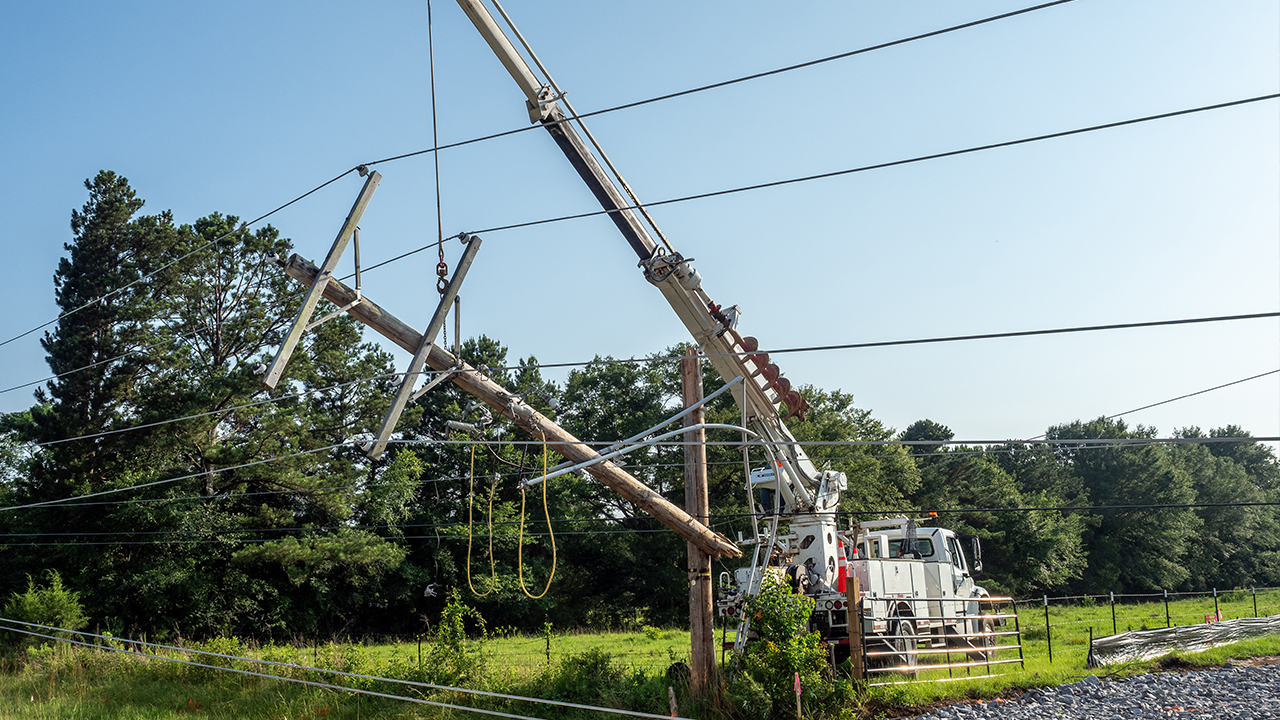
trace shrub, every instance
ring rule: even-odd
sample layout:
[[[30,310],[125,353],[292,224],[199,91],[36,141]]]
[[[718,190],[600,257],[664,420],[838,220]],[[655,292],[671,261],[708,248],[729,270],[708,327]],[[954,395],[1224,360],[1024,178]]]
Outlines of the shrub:
[[[47,586],[37,587],[33,579],[28,575],[28,587],[25,593],[13,593],[4,605],[3,614],[5,618],[62,629],[58,632],[32,627],[33,631],[56,635],[60,637],[68,637],[88,624],[78,593],[64,588],[60,575],[56,570],[49,569],[45,573],[48,582]],[[11,632],[10,638],[20,644],[42,644],[40,639]]]
[[[451,593],[435,631],[430,637],[430,644],[424,657],[423,680],[434,684],[455,685],[470,680],[478,680],[484,676],[486,661],[482,642],[468,642],[467,621],[472,620],[482,641],[486,636],[486,624],[482,615],[475,609],[463,603],[459,591],[455,589]]]
[[[822,702],[830,692],[830,683],[824,681],[821,674],[826,668],[826,653],[820,642],[818,634],[807,632],[808,621],[814,607],[814,599],[791,592],[790,586],[780,576],[771,573],[764,576],[759,594],[749,600],[745,608],[759,637],[747,645],[742,668],[769,699],[775,715],[781,716],[795,711],[794,678],[797,672],[806,695],[804,700]],[[760,705],[753,688],[743,685],[735,695],[751,705]]]
[[[615,662],[613,655],[598,648],[593,648],[582,653],[565,655],[557,664],[548,670],[545,687],[546,697],[557,700],[588,704],[599,704],[603,697],[621,684],[625,676],[623,669]]]
[[[1224,602],[1241,602],[1250,598],[1251,596],[1248,590],[1241,588],[1237,588],[1220,594],[1220,599]]]

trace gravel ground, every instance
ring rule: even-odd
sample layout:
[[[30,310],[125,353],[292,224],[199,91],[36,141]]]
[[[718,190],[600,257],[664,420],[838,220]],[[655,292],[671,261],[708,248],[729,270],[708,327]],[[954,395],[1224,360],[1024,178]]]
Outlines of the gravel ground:
[[[1130,720],[1154,718],[1186,717],[1198,720],[1218,719],[1249,720],[1280,717],[1280,665],[1251,666],[1229,664],[1219,669],[1186,672],[1148,674],[1121,680],[1101,680],[1094,675],[1072,684],[1034,690],[1015,700],[948,706],[917,716],[921,720],[1018,720],[1060,717],[1069,720]]]

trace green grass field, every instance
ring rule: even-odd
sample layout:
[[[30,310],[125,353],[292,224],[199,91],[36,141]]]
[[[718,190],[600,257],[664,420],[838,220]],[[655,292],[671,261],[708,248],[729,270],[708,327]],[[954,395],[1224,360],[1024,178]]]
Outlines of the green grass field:
[[[205,718],[305,719],[482,717],[474,714],[281,681],[61,645],[9,656],[0,661],[0,718],[119,718],[132,719]],[[461,665],[467,688],[629,708],[666,715],[666,668],[688,656],[688,632],[645,628],[635,632],[559,633],[547,636],[505,636],[468,646],[481,665]],[[1071,682],[1089,675],[1124,676],[1157,668],[1155,661],[1091,669],[1085,667],[1090,627],[1098,638],[1111,633],[1112,615],[1108,603],[1051,605],[1053,659],[1050,663],[1042,604],[1019,607],[1017,625],[1022,629],[1025,667],[1006,665],[995,678],[947,683],[922,682],[871,688],[860,695],[857,707],[826,709],[813,717],[869,717],[950,700],[1010,696],[1028,688]],[[373,675],[422,679],[435,671],[418,665],[418,643],[247,648],[229,639],[205,644],[206,649]],[[1178,657],[1208,667],[1232,657],[1280,655],[1280,635]],[[1116,626],[1119,631],[1166,626],[1164,603],[1116,605]],[[467,701],[459,694],[356,679],[352,684],[365,689],[454,704]],[[598,713],[571,711],[509,701],[485,701],[484,708],[542,718],[603,717]],[[1214,611],[1211,597],[1170,602],[1170,622],[1183,625],[1198,623]],[[320,673],[234,662],[232,667],[324,682],[345,682]],[[1253,616],[1252,597],[1232,595],[1218,601],[1224,619]],[[1260,614],[1280,614],[1280,590],[1258,595]],[[696,718],[716,715],[712,707],[682,707],[682,712]],[[430,643],[423,645],[424,664],[433,663]],[[922,679],[946,675],[944,670],[924,670]],[[603,665],[596,650],[612,656]]]

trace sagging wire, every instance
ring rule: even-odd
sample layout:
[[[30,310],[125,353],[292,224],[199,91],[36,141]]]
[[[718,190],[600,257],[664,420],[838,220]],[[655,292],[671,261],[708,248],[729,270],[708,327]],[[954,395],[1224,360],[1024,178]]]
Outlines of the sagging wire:
[[[581,704],[549,699],[514,695],[459,687],[439,685],[395,678],[369,675],[243,656],[232,655],[129,638],[121,638],[1,617],[0,623],[33,627],[64,634],[63,636],[45,634],[10,626],[0,626],[4,630],[90,648],[95,650],[121,653],[282,681],[407,701],[416,703],[489,715],[526,720],[540,719],[469,706],[455,705],[413,697],[391,695],[351,686],[342,686],[279,675],[258,673],[225,665],[208,665],[160,654],[152,654],[113,645],[117,643],[184,653],[189,657],[193,654],[302,671],[321,673],[338,677],[377,681],[412,687],[483,697],[495,698],[659,720],[667,720],[667,716],[629,710]],[[68,633],[103,641],[98,643],[64,637]]]
[[[518,547],[518,575],[520,588],[529,599],[539,599],[545,596],[548,592],[555,575],[557,563],[557,551],[553,527],[550,519],[547,495],[547,466],[548,450],[544,433],[542,439],[543,456],[542,460],[543,470],[542,497],[544,508],[544,512],[551,544],[552,560],[550,572],[545,587],[540,594],[534,595],[526,588],[523,577],[523,541],[525,524],[526,486],[521,485],[521,506]]]
[[[494,592],[497,586],[495,558],[493,544],[493,502],[497,486],[496,477],[490,488],[488,503],[487,519],[489,554],[491,573],[491,581],[489,589],[483,593],[476,591],[472,582],[471,562],[472,554],[474,489],[475,471],[475,445],[473,444],[470,451],[470,474],[468,498],[468,538],[466,568],[467,586],[476,597],[486,597]]]

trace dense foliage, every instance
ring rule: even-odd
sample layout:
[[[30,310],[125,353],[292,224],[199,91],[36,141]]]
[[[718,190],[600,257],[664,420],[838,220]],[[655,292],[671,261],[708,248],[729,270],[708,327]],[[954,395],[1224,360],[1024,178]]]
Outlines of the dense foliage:
[[[685,542],[597,482],[574,473],[522,490],[561,459],[501,418],[484,428],[482,445],[436,442],[465,439],[445,422],[483,417],[468,397],[447,382],[414,403],[400,420],[398,440],[380,461],[369,461],[356,443],[381,424],[397,372],[389,355],[362,338],[362,327],[343,315],[306,334],[276,391],[262,388],[254,367],[269,360],[298,309],[299,289],[265,256],[289,254],[290,243],[269,226],[251,232],[232,216],[214,213],[187,225],[164,213],[149,216],[125,179],[105,171],[86,183],[89,201],[72,215],[72,238],[53,280],[61,317],[42,340],[55,378],[40,389],[30,410],[0,417],[0,559],[0,598],[26,590],[26,578],[54,577],[78,594],[89,620],[106,631],[206,637],[221,634],[272,637],[434,633],[429,623],[460,596],[494,628],[678,625],[687,613]],[[983,540],[989,587],[1011,593],[1185,590],[1280,584],[1280,513],[1280,465],[1269,447],[1254,442],[1155,444],[1156,429],[1103,419],[1049,427],[1046,444],[980,448],[950,446],[951,430],[925,419],[900,432],[885,426],[844,391],[803,387],[812,409],[791,431],[806,441],[916,441],[913,445],[814,445],[810,451],[818,466],[845,471],[850,481],[840,509],[854,519],[936,510],[943,524]],[[463,356],[584,439],[613,442],[669,418],[679,406],[678,364],[663,359],[683,351],[674,347],[640,362],[599,361],[571,371],[562,384],[546,380],[532,357],[512,358],[501,342],[482,336],[463,343]],[[714,527],[731,538],[749,527],[740,448],[712,444],[707,451]],[[656,446],[627,455],[625,469],[678,505],[684,502],[680,447]],[[740,413],[727,393],[708,406],[709,422],[737,423]],[[1183,438],[1248,437],[1243,428],[1178,429]],[[1097,448],[1068,441],[1131,437],[1133,444]],[[708,366],[703,380],[708,394],[723,384]],[[710,441],[736,441],[737,433],[713,430]]]

